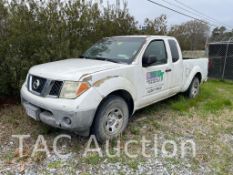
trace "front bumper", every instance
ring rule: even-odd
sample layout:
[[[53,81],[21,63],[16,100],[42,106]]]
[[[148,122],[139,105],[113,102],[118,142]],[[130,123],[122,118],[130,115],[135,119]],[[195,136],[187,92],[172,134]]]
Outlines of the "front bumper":
[[[21,98],[22,104],[26,110],[30,108],[36,111],[34,120],[40,121],[53,127],[59,128],[72,131],[77,133],[81,135],[88,135],[91,126],[94,119],[95,113],[99,103],[101,102],[101,96],[93,90],[91,90],[87,94],[83,94],[82,98],[78,98],[73,100],[46,97],[42,97],[35,95],[28,91],[24,84],[21,90]],[[90,101],[89,105],[84,105],[88,102],[85,101]]]

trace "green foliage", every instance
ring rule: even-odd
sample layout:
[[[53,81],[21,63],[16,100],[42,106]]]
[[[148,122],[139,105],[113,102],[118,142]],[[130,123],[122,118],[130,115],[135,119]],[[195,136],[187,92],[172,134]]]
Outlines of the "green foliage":
[[[6,1],[0,0],[0,61],[1,65],[0,70],[0,96],[12,96],[19,95],[19,90],[23,82],[30,67],[37,64],[74,57],[78,57],[85,50],[96,41],[104,37],[115,35],[122,35],[133,34],[137,31],[135,19],[129,13],[126,6],[121,10],[113,6],[109,6],[101,10],[98,4],[87,1],[79,0],[64,2],[66,1],[52,0],[47,2],[34,0],[20,0]]]
[[[166,35],[167,33],[167,19],[166,15],[161,15],[161,16],[156,18],[152,20],[151,20],[147,18],[145,19],[144,23],[144,27],[143,27],[141,32],[142,34],[159,35]]]
[[[119,35],[147,34],[154,35],[164,35],[169,34],[175,36],[179,34],[184,25],[182,25],[175,30],[176,28],[169,33],[167,29],[167,17],[162,15],[153,19],[145,19],[143,27],[139,27],[137,22],[132,15],[129,14],[126,3],[124,4],[124,8],[120,9],[113,5],[109,5],[103,8],[96,3],[90,1],[78,0],[68,1],[52,0],[48,1],[28,0],[14,0],[10,1],[4,0],[0,0],[0,89],[0,97],[9,96],[18,96],[20,88],[30,67],[39,64],[68,58],[77,57],[83,53],[90,45],[104,37]],[[206,27],[192,20],[184,26],[194,26],[190,35],[185,35],[184,38],[178,36],[179,41],[182,41],[182,45],[188,48],[196,48],[191,46],[193,41],[189,42],[190,38],[198,39],[198,44],[202,49],[205,42],[205,36],[202,29]],[[185,34],[191,29],[187,27]]]
[[[169,30],[169,35],[174,36],[177,38],[183,50],[204,50],[205,48],[206,43],[209,36],[209,31],[210,29],[208,25],[202,22],[196,20],[192,20],[184,23],[180,25],[176,25],[172,26],[170,32]]]
[[[212,42],[223,41],[225,40],[226,41],[233,37],[233,30],[231,31],[227,31],[226,27],[222,26],[221,27],[217,27],[213,29],[212,34],[210,38],[211,43]]]

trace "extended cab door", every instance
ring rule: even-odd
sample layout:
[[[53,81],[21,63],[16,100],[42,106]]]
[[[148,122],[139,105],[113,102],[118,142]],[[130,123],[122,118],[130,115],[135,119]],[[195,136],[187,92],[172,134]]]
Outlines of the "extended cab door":
[[[144,89],[143,90],[143,97],[141,102],[142,106],[145,106],[149,104],[160,100],[169,96],[169,91],[170,83],[172,82],[171,71],[171,61],[170,61],[168,52],[170,51],[166,49],[169,48],[168,43],[167,43],[163,40],[152,40],[147,47],[143,55],[142,62],[142,81]],[[146,65],[145,63],[149,62],[153,62],[154,60],[154,64]]]
[[[168,42],[170,49],[171,56],[172,60],[171,69],[171,73],[172,79],[170,83],[169,88],[175,93],[180,92],[181,89],[183,84],[183,73],[184,71],[183,66],[183,62],[181,50],[178,43],[175,39],[169,39]]]

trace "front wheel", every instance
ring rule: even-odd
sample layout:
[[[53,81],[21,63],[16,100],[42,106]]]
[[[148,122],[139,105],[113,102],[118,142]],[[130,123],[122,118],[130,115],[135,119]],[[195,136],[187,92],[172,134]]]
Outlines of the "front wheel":
[[[193,79],[191,84],[187,92],[188,97],[192,99],[192,98],[196,98],[199,94],[200,88],[200,82],[198,78],[197,77],[193,77],[195,78]]]
[[[99,142],[103,142],[114,138],[121,134],[125,129],[128,123],[129,113],[128,105],[127,104],[124,99],[118,96],[114,96],[112,95],[107,98],[101,105],[98,111],[97,112],[94,124],[94,133],[96,137]]]

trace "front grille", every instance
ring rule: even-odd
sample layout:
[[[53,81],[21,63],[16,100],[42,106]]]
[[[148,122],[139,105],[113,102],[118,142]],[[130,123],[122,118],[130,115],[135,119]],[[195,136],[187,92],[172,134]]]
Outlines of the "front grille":
[[[46,79],[44,78],[39,77],[35,76],[31,76],[31,90],[38,93],[41,93],[45,85],[46,81]]]
[[[63,83],[62,81],[54,81],[51,89],[49,95],[58,97],[60,94],[60,93]]]
[[[50,95],[48,96],[59,97],[61,89],[63,85],[63,81],[60,81],[52,80],[40,77],[32,75],[29,75],[28,82],[28,90],[36,95],[41,96],[45,96],[43,97]]]

